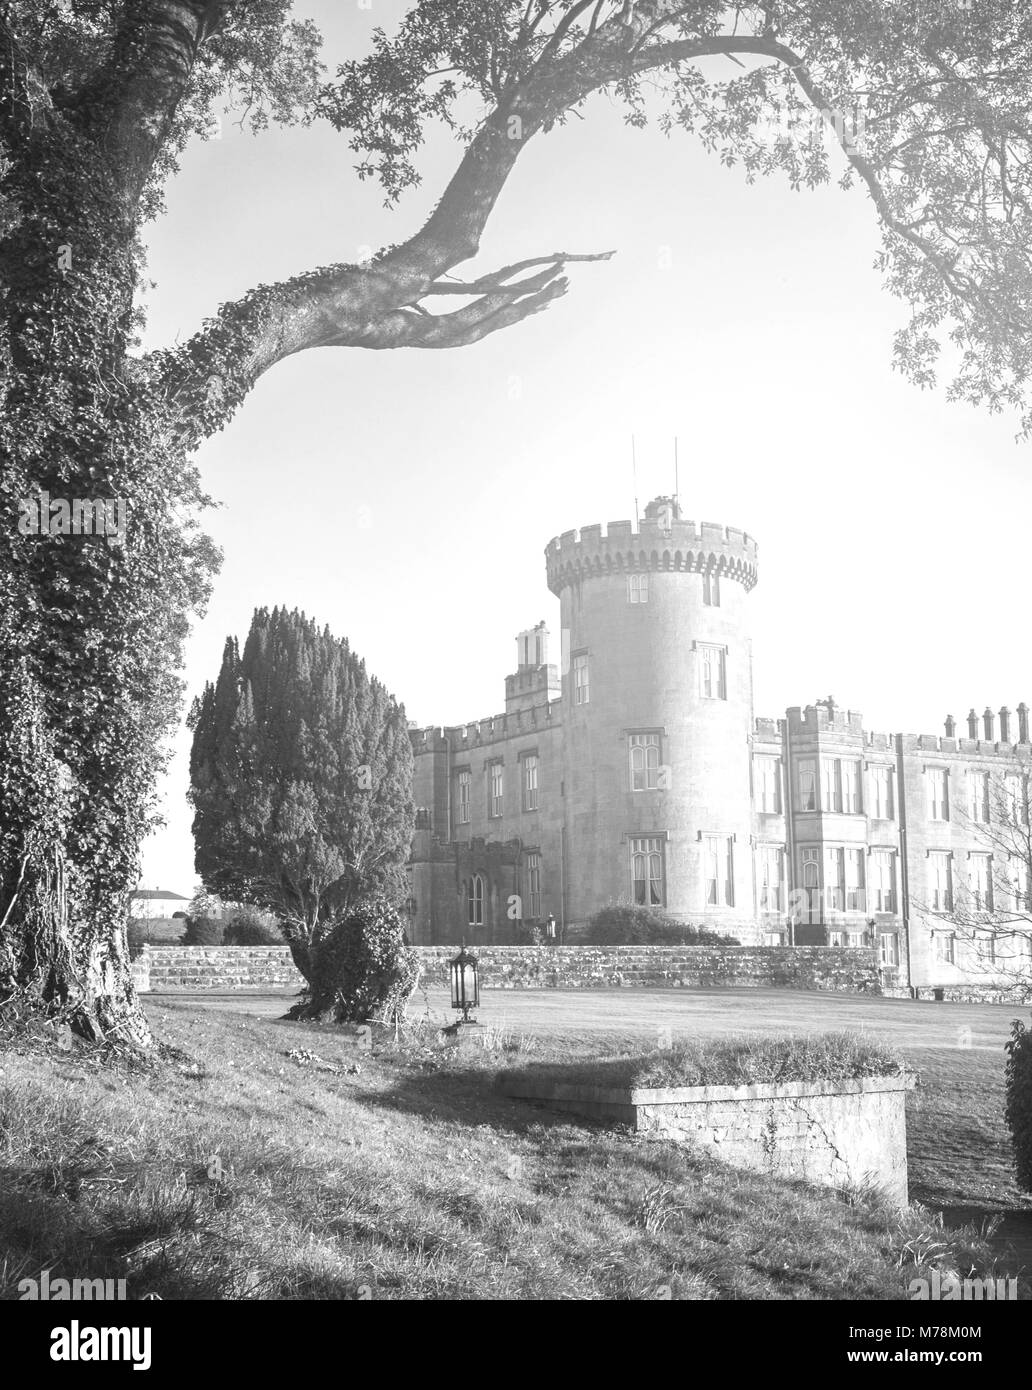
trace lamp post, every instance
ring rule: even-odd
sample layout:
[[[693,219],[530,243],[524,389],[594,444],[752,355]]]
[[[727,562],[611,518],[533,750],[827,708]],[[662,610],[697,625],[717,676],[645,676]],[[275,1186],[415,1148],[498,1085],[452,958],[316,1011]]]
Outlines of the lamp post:
[[[546,939],[549,943],[554,945],[556,941],[556,920],[554,914],[550,912],[545,921],[545,933]]]
[[[450,961],[451,1007],[462,1011],[462,1017],[456,1024],[475,1024],[477,1020],[469,1018],[469,1011],[479,1007],[479,970],[477,957],[467,952],[463,941],[459,955]]]

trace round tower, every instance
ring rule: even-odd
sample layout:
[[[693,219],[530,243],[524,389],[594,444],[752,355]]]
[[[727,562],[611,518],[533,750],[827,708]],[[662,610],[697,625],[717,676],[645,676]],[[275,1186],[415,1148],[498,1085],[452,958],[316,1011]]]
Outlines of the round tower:
[[[749,742],[752,723],[751,656],[745,599],[757,581],[757,543],[742,531],[683,519],[676,499],[660,497],[650,502],[637,532],[628,520],[589,526],[554,538],[546,548],[548,586],[561,601],[563,730],[562,749],[565,915],[573,927],[610,902],[660,905],[679,920],[729,928],[754,923]]]

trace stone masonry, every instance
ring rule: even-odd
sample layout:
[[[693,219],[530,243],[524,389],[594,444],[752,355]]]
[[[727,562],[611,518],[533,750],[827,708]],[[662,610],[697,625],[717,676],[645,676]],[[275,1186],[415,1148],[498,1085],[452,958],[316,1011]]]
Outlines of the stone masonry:
[[[651,947],[487,947],[478,949],[483,989],[498,989],[642,987],[781,988],[879,994],[878,968],[873,950],[812,947]],[[140,991],[173,992],[300,989],[303,983],[286,947],[149,947],[134,962],[134,974]],[[423,984],[447,988],[452,947],[416,947],[423,964]]]

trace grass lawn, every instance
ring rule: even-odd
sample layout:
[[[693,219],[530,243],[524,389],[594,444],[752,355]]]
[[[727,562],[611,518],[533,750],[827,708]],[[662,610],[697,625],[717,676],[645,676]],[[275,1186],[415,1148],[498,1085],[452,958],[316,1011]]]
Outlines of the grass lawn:
[[[184,1053],[146,1063],[20,1046],[0,1055],[0,1290],[15,1299],[18,1280],[50,1266],[53,1277],[126,1277],[131,1298],[153,1290],[165,1298],[735,1299],[867,1299],[904,1297],[909,1280],[930,1270],[1014,1274],[969,1227],[949,1233],[920,1207],[898,1216],[873,1204],[726,1168],[663,1143],[592,1125],[496,1095],[492,1085],[497,1070],[641,1048],[649,1029],[577,1030],[557,1042],[544,1031],[483,1028],[478,1041],[445,1048],[431,1022],[417,1023],[407,1043],[377,1042],[372,1053],[359,1051],[336,1030],[298,1023],[166,997],[147,1002],[158,1038]],[[926,1074],[910,1123],[913,1194],[953,1206],[1018,1206],[999,1109],[1003,1053],[934,1045],[906,1057]],[[810,1005],[805,1026],[796,1027],[781,995],[779,1032],[812,1030],[815,996],[792,996]],[[850,999],[847,1008],[897,1003]]]

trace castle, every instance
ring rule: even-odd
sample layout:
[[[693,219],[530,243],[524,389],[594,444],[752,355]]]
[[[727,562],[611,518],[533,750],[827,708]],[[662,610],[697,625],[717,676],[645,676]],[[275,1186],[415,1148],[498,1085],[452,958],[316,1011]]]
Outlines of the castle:
[[[968,738],[958,738],[951,718],[943,736],[876,733],[830,699],[788,709],[783,719],[754,718],[747,597],[757,581],[757,542],[740,530],[684,520],[676,498],[650,501],[637,530],[626,520],[565,532],[546,546],[547,584],[561,604],[561,663],[551,663],[544,623],[518,635],[518,669],[506,678],[505,713],[467,725],[414,730],[416,827],[409,868],[411,936],[414,943],[512,943],[520,923],[556,918],[559,940],[574,941],[589,915],[612,902],[653,905],[682,922],[704,923],[747,944],[876,946],[886,984],[906,988],[954,986],[993,975],[993,931],[976,943],[942,916],[962,900],[975,906],[968,920],[991,922],[993,909],[1023,906],[1029,888],[1021,864],[1013,868],[1015,903],[1001,902],[1006,875],[982,835],[996,790],[1020,780],[1027,814],[1028,785],[1018,769],[1031,756],[1027,706],[968,715]]]

